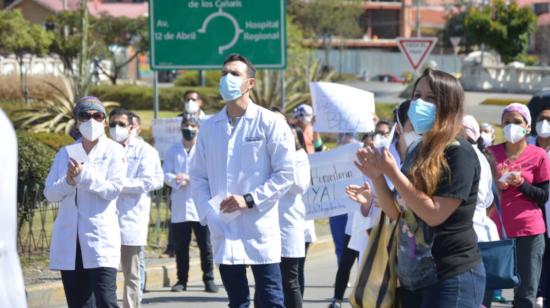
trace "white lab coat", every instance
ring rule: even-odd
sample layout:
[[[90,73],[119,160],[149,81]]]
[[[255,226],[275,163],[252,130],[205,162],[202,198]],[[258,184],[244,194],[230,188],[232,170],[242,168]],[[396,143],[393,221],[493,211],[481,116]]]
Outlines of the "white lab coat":
[[[118,268],[120,261],[120,252],[121,240],[116,201],[122,189],[127,170],[127,162],[123,146],[103,135],[88,155],[88,160],[83,166],[83,170],[79,176],[75,178],[76,186],[69,185],[66,180],[67,165],[69,160],[68,152],[64,147],[57,153],[47,178],[44,193],[49,202],[59,202],[59,209],[53,228],[50,252],[50,268],[54,270],[75,270],[77,233],[81,249],[84,269],[103,267]]]
[[[279,221],[281,232],[281,237],[282,251],[281,256],[287,258],[301,258],[305,257],[305,233],[304,229],[306,209],[303,201],[302,196],[309,187],[311,182],[310,165],[309,166],[308,154],[302,149],[296,152],[295,159],[294,183],[285,195],[279,200]]]
[[[189,221],[199,221],[197,210],[194,202],[192,196],[190,185],[185,186],[185,187],[176,183],[176,175],[180,173],[184,173],[188,174],[192,158],[195,154],[195,146],[187,153],[182,142],[179,142],[172,145],[166,154],[163,166],[165,177],[165,183],[172,188],[171,195],[171,223],[179,223]]]
[[[160,165],[160,160],[158,151],[140,138],[130,137],[129,143],[125,147],[126,156],[128,163],[127,177],[123,182],[123,187],[117,202],[119,217],[119,223],[121,231],[121,244],[129,246],[145,246],[147,243],[148,228],[150,213],[151,200],[149,196],[149,192],[162,188],[163,184],[163,174]]]
[[[0,187],[0,206],[2,206],[2,215],[0,215],[0,278],[0,307],[5,307],[22,308],[27,307],[25,291],[22,273],[17,250],[17,177],[18,173],[17,166],[18,157],[17,148],[17,141],[15,133],[9,120],[0,108],[0,140],[2,140],[2,148],[0,151],[0,168],[3,178]]]
[[[473,226],[479,242],[494,241],[499,240],[499,234],[496,226],[492,219],[487,216],[486,209],[492,205],[494,198],[492,190],[492,185],[493,179],[490,165],[483,153],[478,149],[477,145],[473,145],[480,164],[480,177],[478,187],[478,192],[477,196],[476,207],[473,218]]]
[[[207,223],[210,230],[215,264],[266,264],[280,262],[281,252],[281,240],[277,205],[280,198],[293,184],[295,145],[293,136],[287,123],[271,112],[250,102],[245,113],[232,130],[229,123],[226,107],[203,123],[197,139],[196,151],[191,168],[191,187],[201,223]],[[232,195],[243,195],[250,192],[256,204],[251,210],[247,208],[238,210],[240,215],[228,222],[221,219],[218,213],[220,204],[210,206],[208,200],[214,197]]]
[[[311,219],[305,221],[304,230],[305,243],[312,243],[316,241],[317,239],[315,227],[315,223],[313,219]]]

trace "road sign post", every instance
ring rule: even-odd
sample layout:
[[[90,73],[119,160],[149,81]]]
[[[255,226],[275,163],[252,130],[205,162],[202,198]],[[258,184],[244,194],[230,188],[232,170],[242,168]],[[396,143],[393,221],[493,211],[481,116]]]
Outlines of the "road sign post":
[[[422,66],[422,65],[435,46],[437,39],[436,37],[424,37],[420,38],[397,38],[398,46],[401,51],[404,55],[414,72],[417,73]]]
[[[150,55],[151,67],[156,70],[161,69],[219,69],[226,56],[233,53],[237,53],[246,56],[259,68],[282,69],[286,68],[286,57],[285,0],[277,0],[262,1],[254,0],[150,0]]]

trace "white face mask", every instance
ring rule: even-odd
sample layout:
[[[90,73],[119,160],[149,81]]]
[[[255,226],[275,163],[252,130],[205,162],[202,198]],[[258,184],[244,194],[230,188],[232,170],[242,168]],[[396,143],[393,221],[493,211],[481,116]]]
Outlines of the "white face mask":
[[[527,132],[526,129],[521,126],[517,124],[509,124],[504,127],[504,136],[507,141],[513,144],[515,144],[520,141],[524,138]]]
[[[89,120],[80,124],[79,129],[79,130],[82,135],[82,137],[89,141],[93,142],[99,138],[104,135],[104,123],[103,121],[99,122],[95,120],[93,118]]]
[[[481,139],[482,138],[484,146],[487,147],[491,146],[493,142],[492,134],[490,133],[482,132],[480,135]]]
[[[422,135],[420,135],[413,130],[410,131],[405,133],[404,132],[403,137],[407,148],[411,146],[413,144],[420,141],[422,139]]]
[[[547,138],[550,137],[550,121],[548,120],[545,120],[537,122],[536,127],[536,131],[538,136],[543,138]]]
[[[193,100],[189,100],[185,102],[185,111],[188,113],[193,114],[199,112],[200,109],[199,106],[197,102]]]
[[[124,142],[128,139],[130,135],[128,129],[118,125],[113,128],[110,128],[109,132],[112,139],[117,142],[119,143],[123,143]]]

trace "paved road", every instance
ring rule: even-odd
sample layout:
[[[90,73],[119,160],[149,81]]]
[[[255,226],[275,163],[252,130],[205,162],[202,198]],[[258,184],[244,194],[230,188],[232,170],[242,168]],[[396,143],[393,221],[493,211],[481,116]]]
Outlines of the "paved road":
[[[333,294],[333,282],[336,271],[336,260],[332,250],[320,251],[309,255],[306,264],[306,288],[304,302],[304,308],[323,307],[327,307],[330,300]],[[227,307],[226,295],[218,275],[216,279],[221,288],[219,293],[214,295],[203,292],[203,287],[200,277],[192,277],[188,291],[179,293],[170,292],[169,288],[159,289],[145,294],[143,303],[143,307],[188,307],[215,308]],[[352,274],[350,283],[353,283],[355,275],[355,266]],[[506,290],[505,295],[510,299],[512,294]],[[251,286],[253,286],[253,279],[249,274],[249,281]],[[492,307],[511,307],[511,305],[497,305]],[[348,303],[342,307],[351,307]],[[348,287],[346,295],[351,291]],[[251,295],[254,291],[251,287]]]
[[[306,286],[304,307],[326,307],[333,294],[333,290],[332,286],[336,271],[336,259],[331,249],[324,251],[319,251],[309,255],[306,264]],[[143,302],[143,307],[181,307],[184,302],[186,307],[199,307],[203,308],[220,307],[227,307],[226,295],[218,275],[217,274],[216,281],[221,288],[219,293],[213,295],[208,293],[202,292],[203,286],[200,277],[193,277],[190,282],[189,290],[181,293],[176,293],[170,292],[169,288],[153,291],[145,294]],[[249,284],[253,287],[253,277],[249,274]],[[251,289],[251,294],[253,294],[253,288]]]

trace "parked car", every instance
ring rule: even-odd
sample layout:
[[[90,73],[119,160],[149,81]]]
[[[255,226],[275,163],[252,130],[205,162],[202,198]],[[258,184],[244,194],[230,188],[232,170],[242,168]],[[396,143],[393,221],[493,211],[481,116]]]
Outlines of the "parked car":
[[[398,83],[404,83],[404,80],[400,78],[395,75],[391,74],[379,74],[381,75],[377,75],[372,78],[371,77],[371,81],[385,82]]]

